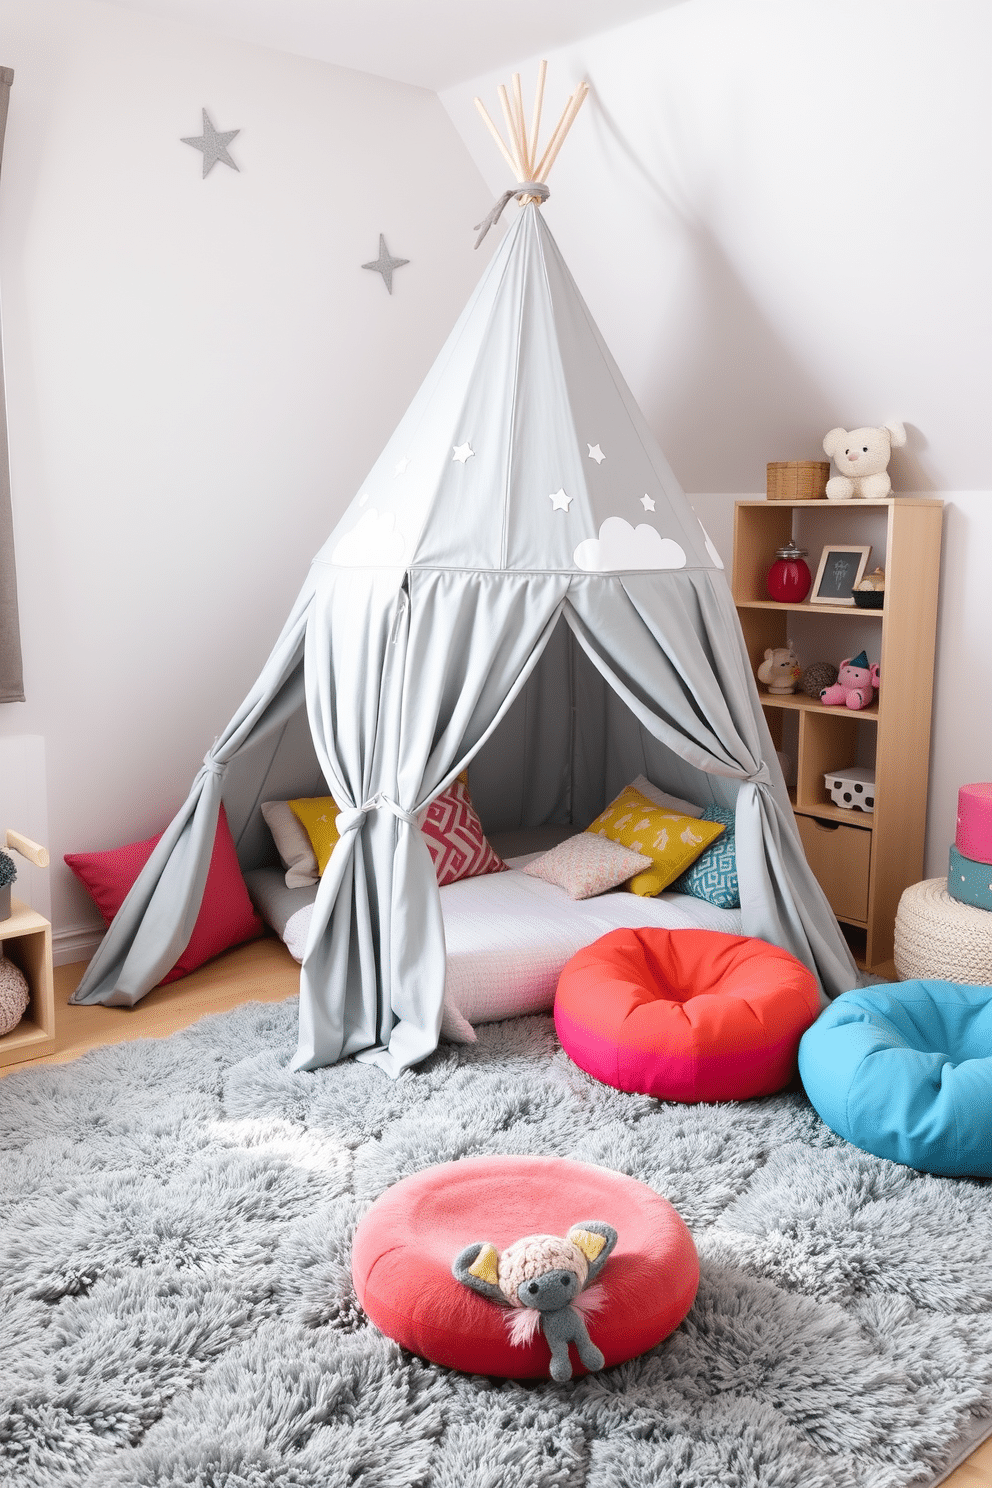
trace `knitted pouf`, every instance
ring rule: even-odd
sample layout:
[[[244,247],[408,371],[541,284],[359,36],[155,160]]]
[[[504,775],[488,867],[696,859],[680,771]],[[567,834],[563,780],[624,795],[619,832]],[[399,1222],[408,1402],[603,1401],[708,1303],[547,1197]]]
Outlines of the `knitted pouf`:
[[[20,1021],[27,1007],[29,999],[28,983],[19,968],[0,954],[0,1036],[7,1034],[15,1028]]]
[[[946,878],[923,881],[909,887],[902,894],[896,914],[894,941],[894,961],[900,979],[938,979],[973,985],[992,985],[992,912],[959,902],[948,895]]]

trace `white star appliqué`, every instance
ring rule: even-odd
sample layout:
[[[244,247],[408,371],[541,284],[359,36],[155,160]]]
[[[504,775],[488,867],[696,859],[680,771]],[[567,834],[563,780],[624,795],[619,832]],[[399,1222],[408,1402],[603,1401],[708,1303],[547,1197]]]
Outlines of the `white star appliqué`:
[[[556,493],[549,493],[548,499],[551,500],[554,512],[560,510],[567,513],[571,502],[573,498],[567,495],[561,487]]]
[[[654,512],[656,509],[656,501],[646,493],[640,500],[640,503],[646,512]]]
[[[470,458],[474,456],[474,452],[468,442],[464,444],[454,447],[453,459],[464,464]]]
[[[600,465],[606,457],[602,451],[598,443],[595,445],[588,445],[588,450],[589,458],[594,459]]]
[[[394,468],[394,478],[405,474],[411,462],[411,457],[407,455],[401,458]]]

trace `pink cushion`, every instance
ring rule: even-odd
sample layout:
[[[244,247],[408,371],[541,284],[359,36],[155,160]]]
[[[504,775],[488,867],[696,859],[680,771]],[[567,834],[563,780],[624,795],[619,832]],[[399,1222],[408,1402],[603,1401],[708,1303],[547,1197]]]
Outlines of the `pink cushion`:
[[[462,1286],[452,1275],[453,1259],[470,1243],[489,1240],[499,1249],[533,1232],[564,1236],[572,1224],[599,1218],[618,1229],[618,1244],[598,1279],[605,1292],[605,1305],[586,1319],[591,1339],[604,1353],[606,1366],[620,1363],[656,1345],[679,1325],[693,1303],[700,1276],[694,1242],[683,1220],[669,1202],[642,1183],[610,1170],[556,1157],[489,1156],[464,1159],[427,1169],[388,1188],[364,1216],[355,1233],[352,1257],[353,1278],[360,1304],[378,1328],[410,1351],[436,1363],[468,1372],[511,1378],[548,1378],[551,1351],[541,1334],[521,1346],[510,1343],[505,1309]],[[571,1348],[574,1373],[586,1372]]]
[[[225,811],[222,803],[202,903],[189,944],[160,985],[179,979],[226,949],[264,934],[264,924],[255,912],[244,882]],[[65,861],[91,894],[108,927],[163,834],[104,852],[65,854]]]
[[[965,858],[992,865],[992,782],[981,782],[963,786],[959,789],[955,844],[958,850]]]
[[[789,952],[759,939],[695,929],[645,928],[614,930],[576,953],[563,969],[556,992],[554,1016],[559,1039],[572,1060],[603,1083],[666,1100],[692,1102],[746,1099],[779,1091],[796,1076],[799,1039],[820,1013],[819,987],[813,974]]]
[[[442,887],[464,878],[505,871],[507,866],[497,855],[486,838],[480,821],[472,805],[467,782],[463,774],[430,804],[422,824],[422,830],[435,867],[438,885]]]

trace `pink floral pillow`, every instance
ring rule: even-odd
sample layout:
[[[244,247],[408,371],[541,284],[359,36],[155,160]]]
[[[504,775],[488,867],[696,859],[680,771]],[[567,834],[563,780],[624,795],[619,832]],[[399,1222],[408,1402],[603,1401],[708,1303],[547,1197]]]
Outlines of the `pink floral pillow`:
[[[523,872],[561,887],[574,901],[596,896],[616,887],[651,865],[651,859],[608,838],[583,832],[568,839],[523,867]]]
[[[439,888],[469,877],[505,871],[507,866],[494,851],[486,838],[480,821],[472,805],[465,772],[451,786],[431,803],[422,822],[422,830],[434,863]]]

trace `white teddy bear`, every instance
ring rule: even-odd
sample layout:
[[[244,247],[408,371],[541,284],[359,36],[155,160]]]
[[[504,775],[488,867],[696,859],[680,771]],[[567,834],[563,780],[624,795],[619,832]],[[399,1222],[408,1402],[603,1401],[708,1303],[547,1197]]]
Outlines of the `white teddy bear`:
[[[838,500],[860,497],[868,500],[886,498],[893,488],[887,470],[892,448],[905,446],[907,436],[903,424],[897,421],[891,421],[880,428],[865,427],[850,431],[835,427],[823,439],[823,449],[834,461],[839,473],[827,481],[826,494],[829,499]]]

